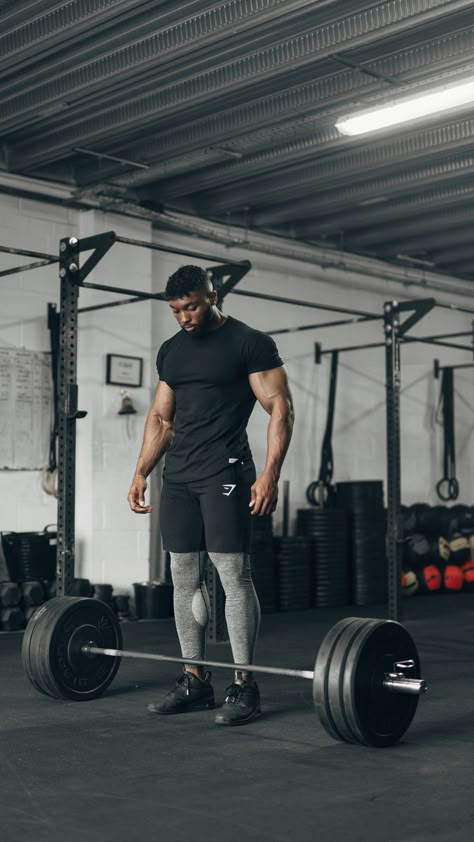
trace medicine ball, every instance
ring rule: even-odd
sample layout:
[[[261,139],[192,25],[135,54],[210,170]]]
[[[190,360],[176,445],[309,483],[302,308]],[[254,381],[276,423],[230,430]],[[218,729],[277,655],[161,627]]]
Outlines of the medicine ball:
[[[428,507],[421,509],[417,518],[417,531],[430,535],[432,534],[441,535],[447,534],[448,523],[447,525],[446,513],[448,510],[446,506],[439,505],[431,507]]]
[[[453,534],[457,532],[469,533],[474,531],[474,508],[460,503],[448,509],[449,517],[449,533],[448,537],[452,537]]]
[[[450,561],[457,565],[461,565],[470,560],[471,556],[471,551],[469,537],[456,533],[449,542],[449,546],[451,554]]]
[[[444,565],[450,559],[451,555],[451,549],[449,543],[446,538],[441,536],[431,540],[432,557],[435,563],[439,562]]]
[[[442,585],[443,577],[440,568],[433,564],[424,567],[418,571],[417,576],[419,584],[419,590],[423,593],[432,593],[440,590]]]
[[[464,583],[464,577],[463,572],[458,565],[449,564],[445,567],[443,580],[445,589],[448,591],[458,591],[462,590]]]
[[[474,558],[464,563],[461,567],[463,573],[464,579],[464,589],[471,592],[474,591]]]
[[[431,508],[429,504],[425,503],[414,503],[410,508],[411,513],[414,517],[416,522],[415,530],[413,531],[420,532],[424,532],[423,523],[423,519]]]
[[[419,586],[418,579],[416,573],[412,570],[404,570],[404,583],[402,586],[402,592],[403,596],[412,596],[416,594],[418,590]]]
[[[431,561],[431,549],[430,544],[426,536],[416,532],[415,534],[408,536],[403,545],[403,556],[404,566],[408,569],[420,569]]]

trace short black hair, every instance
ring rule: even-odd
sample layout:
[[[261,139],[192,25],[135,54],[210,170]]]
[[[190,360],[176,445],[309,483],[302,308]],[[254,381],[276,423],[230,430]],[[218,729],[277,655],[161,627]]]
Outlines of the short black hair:
[[[208,292],[212,292],[212,283],[205,269],[194,265],[184,265],[171,275],[166,283],[165,293],[167,300],[172,300],[183,297],[195,290],[202,290]]]

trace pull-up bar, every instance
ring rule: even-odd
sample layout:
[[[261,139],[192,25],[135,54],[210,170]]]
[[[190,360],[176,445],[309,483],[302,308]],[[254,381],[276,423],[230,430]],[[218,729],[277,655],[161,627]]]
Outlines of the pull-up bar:
[[[169,247],[157,244],[130,238],[119,236],[115,236],[115,242],[125,244],[132,245],[162,252],[191,257],[199,259],[223,262],[234,265],[250,268],[250,261],[246,260],[239,261],[226,259],[221,256],[212,255],[174,247]]]
[[[474,368],[474,362],[472,363],[461,364],[446,366],[441,366],[438,359],[434,359],[434,378],[438,380],[440,372],[446,369],[454,370],[461,369]]]
[[[320,343],[315,343],[315,362],[319,363],[322,356],[330,354],[334,352],[345,352],[377,348],[386,346],[384,342],[375,342],[359,345],[347,346],[327,349],[323,350]],[[399,339],[400,344],[411,343],[417,343],[432,344],[464,351],[472,352],[474,348],[463,346],[458,344],[441,341],[435,337],[416,337],[404,336]]]
[[[59,259],[57,255],[51,255],[43,253],[14,247],[0,246],[0,252],[8,254],[38,258],[35,262],[12,268],[0,271],[0,277],[4,277],[13,274],[19,273],[58,262]]]

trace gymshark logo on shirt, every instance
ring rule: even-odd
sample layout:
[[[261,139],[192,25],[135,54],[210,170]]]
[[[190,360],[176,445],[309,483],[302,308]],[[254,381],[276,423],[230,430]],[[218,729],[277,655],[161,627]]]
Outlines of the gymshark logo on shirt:
[[[234,484],[224,484],[223,487],[225,490],[223,491],[223,495],[226,496],[230,496],[230,495],[235,488],[237,486]]]

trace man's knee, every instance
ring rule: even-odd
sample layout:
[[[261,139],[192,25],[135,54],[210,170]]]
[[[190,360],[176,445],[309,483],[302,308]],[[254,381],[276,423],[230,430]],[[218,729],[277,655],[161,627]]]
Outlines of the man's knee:
[[[209,555],[217,570],[223,587],[226,594],[232,590],[246,588],[252,585],[250,561],[250,556],[246,553],[217,553],[211,552]]]
[[[175,588],[186,587],[191,587],[195,589],[200,579],[200,572],[199,553],[194,552],[188,553],[177,553],[171,552],[170,555],[171,560],[170,569],[173,584]]]

